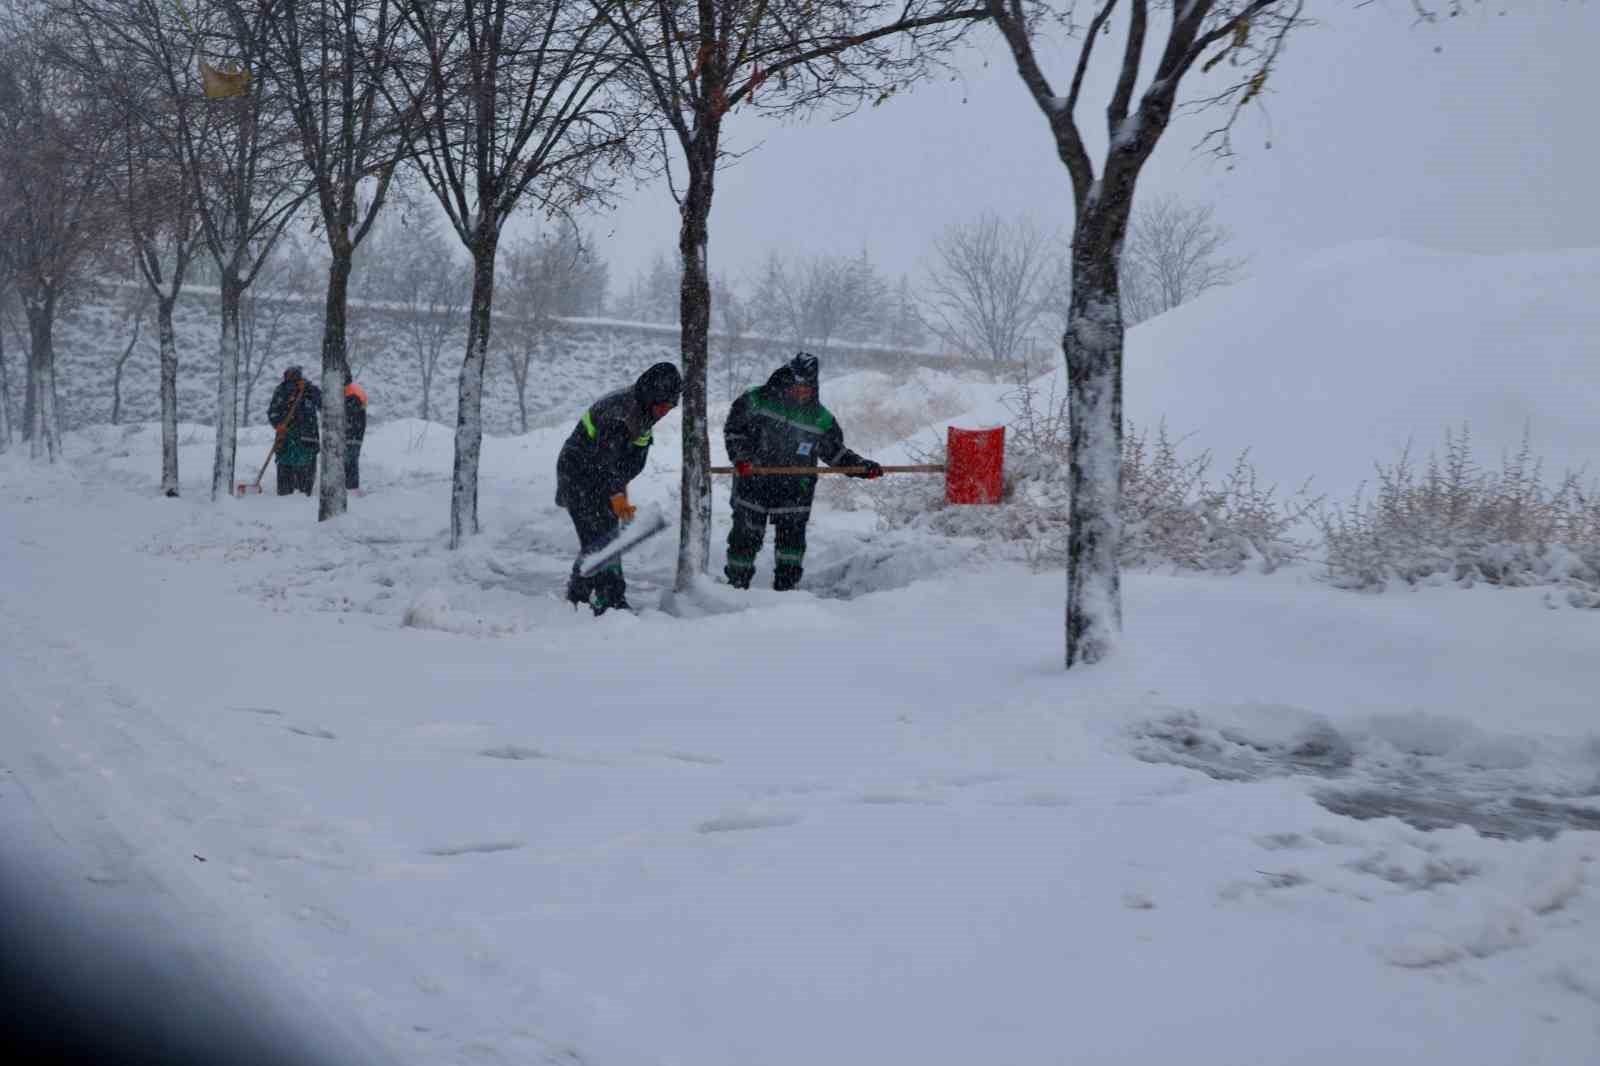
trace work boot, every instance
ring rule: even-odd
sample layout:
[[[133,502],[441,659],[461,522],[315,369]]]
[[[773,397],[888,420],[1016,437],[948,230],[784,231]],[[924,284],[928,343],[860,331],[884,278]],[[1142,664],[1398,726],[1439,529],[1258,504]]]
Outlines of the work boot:
[[[787,591],[795,589],[799,584],[803,571],[802,567],[794,565],[781,564],[775,567],[773,589],[777,591]]]
[[[603,595],[597,594],[592,601],[591,606],[594,616],[598,617],[610,610],[623,610],[632,613],[633,609],[625,597],[610,601]]]
[[[739,589],[749,589],[754,569],[734,568],[730,566],[725,568],[724,573],[731,587]]]

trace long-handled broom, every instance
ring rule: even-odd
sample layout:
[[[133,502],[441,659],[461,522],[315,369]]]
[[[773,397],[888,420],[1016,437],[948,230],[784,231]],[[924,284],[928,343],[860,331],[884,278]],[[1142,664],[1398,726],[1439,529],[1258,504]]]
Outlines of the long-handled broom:
[[[280,446],[284,437],[284,427],[279,427],[276,432],[271,446],[254,482],[238,482],[235,487],[235,494],[238,498],[249,494],[262,494],[261,480],[264,476],[265,470]]]

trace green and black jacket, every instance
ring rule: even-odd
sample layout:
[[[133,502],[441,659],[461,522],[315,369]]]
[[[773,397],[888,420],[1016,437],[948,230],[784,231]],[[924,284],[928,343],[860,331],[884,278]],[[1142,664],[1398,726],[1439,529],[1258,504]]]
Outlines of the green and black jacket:
[[[322,394],[317,386],[302,378],[283,380],[276,388],[269,402],[267,414],[268,422],[275,427],[285,427],[275,454],[276,461],[285,466],[304,466],[315,462],[320,448],[319,414]]]
[[[843,432],[833,414],[817,400],[797,408],[785,396],[795,377],[787,365],[776,370],[764,385],[748,390],[733,403],[724,430],[726,449],[731,462],[749,461],[756,466],[815,466],[820,462],[832,466],[864,465],[865,459],[844,445]],[[733,503],[774,515],[809,513],[817,482],[814,475],[778,475],[734,478]]]

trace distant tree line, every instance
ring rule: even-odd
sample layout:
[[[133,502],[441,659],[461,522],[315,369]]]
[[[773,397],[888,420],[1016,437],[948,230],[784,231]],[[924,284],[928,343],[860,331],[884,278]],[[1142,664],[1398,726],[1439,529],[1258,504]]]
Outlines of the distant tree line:
[[[1049,347],[1064,329],[1070,283],[1070,245],[1064,235],[1026,217],[1008,219],[989,213],[947,227],[936,236],[918,274],[887,278],[864,249],[853,254],[794,255],[773,249],[753,273],[714,278],[718,306],[741,324],[725,332],[757,334],[821,352],[836,342],[877,343],[901,349],[933,346],[978,360],[1012,360]],[[1226,255],[1230,237],[1209,206],[1166,197],[1135,209],[1123,255],[1120,291],[1126,320],[1130,326],[1154,317],[1215,288],[1242,278],[1245,261]],[[609,312],[616,317],[656,323],[676,323],[679,279],[673,259],[658,251],[613,300]]]

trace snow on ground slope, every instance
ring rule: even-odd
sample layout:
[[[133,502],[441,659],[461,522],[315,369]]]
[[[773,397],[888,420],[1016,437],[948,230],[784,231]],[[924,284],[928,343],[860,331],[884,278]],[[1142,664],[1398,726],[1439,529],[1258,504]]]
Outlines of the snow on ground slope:
[[[1313,490],[1346,500],[1362,483],[1374,484],[1374,462],[1392,463],[1410,440],[1417,460],[1443,450],[1444,433],[1469,422],[1479,460],[1497,467],[1500,455],[1516,452],[1527,428],[1549,483],[1571,468],[1600,477],[1600,372],[1600,249],[1499,256],[1444,253],[1392,241],[1369,241],[1334,248],[1300,264],[1211,293],[1128,331],[1125,359],[1125,413],[1129,420],[1148,429],[1162,420],[1194,450],[1210,449],[1223,469],[1245,448],[1263,480],[1290,492],[1311,477]],[[1009,421],[1001,390],[962,420],[985,422]],[[1064,386],[1060,369],[1039,382],[1041,397]]]
[[[320,526],[306,498],[205,501],[208,434],[186,427],[184,498],[156,496],[157,438],[152,427],[85,431],[54,470],[0,456],[0,783],[1,858],[39,865],[85,907],[167,916],[139,926],[163,944],[175,914],[189,941],[214,942],[213,976],[240,958],[299,1027],[393,1063],[772,1064],[1347,1063],[1576,1064],[1600,1059],[1600,740],[1596,740],[1593,612],[1547,611],[1537,590],[1434,589],[1375,599],[1327,589],[1302,570],[1224,579],[1127,574],[1127,653],[1102,669],[1060,671],[1062,575],[1032,573],[979,545],[875,533],[869,510],[826,504],[813,524],[806,591],[666,595],[676,537],[661,536],[627,561],[637,615],[573,613],[558,596],[575,544],[550,482],[561,429],[485,442],[484,534],[459,553],[445,551],[450,439],[440,428],[402,422],[374,429],[351,514]],[[674,416],[634,494],[672,512],[677,479]],[[720,561],[728,503],[718,493],[715,561]]]

